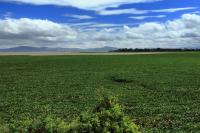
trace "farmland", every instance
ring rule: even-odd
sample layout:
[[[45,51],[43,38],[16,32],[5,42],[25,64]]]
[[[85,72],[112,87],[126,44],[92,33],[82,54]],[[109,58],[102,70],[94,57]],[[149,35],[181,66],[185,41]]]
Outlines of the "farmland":
[[[200,53],[196,52],[185,52],[181,53],[171,53],[143,55],[70,55],[48,56],[0,56],[0,123],[10,123],[24,117],[33,117],[39,115],[47,106],[50,112],[69,121],[77,117],[81,112],[86,111],[94,107],[101,96],[108,95],[118,96],[121,104],[123,105],[125,113],[130,116],[135,123],[140,126],[142,131],[151,132],[165,132],[169,131],[174,132],[196,132],[200,131]]]

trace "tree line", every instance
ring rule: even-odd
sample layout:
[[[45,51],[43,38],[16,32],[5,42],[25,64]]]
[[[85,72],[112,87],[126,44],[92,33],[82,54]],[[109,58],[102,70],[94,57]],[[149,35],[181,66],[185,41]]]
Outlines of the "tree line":
[[[200,51],[200,49],[198,48],[140,48],[142,49],[138,48],[134,48],[136,49],[130,48],[121,48],[123,49],[119,49],[111,51],[109,52],[179,52],[183,51],[181,52],[192,51]]]

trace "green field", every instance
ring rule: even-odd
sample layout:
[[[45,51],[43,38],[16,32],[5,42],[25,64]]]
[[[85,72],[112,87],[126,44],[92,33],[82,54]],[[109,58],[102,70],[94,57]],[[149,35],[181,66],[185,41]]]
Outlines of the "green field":
[[[51,113],[70,121],[79,115],[80,112],[88,110],[94,107],[98,100],[103,95],[111,95],[118,96],[126,114],[130,116],[134,122],[140,126],[142,131],[153,132],[179,132],[200,132],[200,53],[196,52],[189,52],[187,53],[172,53],[149,55],[92,55],[44,56],[0,56],[0,120],[4,123],[9,123],[22,117],[33,117],[39,115],[45,107],[50,108]]]

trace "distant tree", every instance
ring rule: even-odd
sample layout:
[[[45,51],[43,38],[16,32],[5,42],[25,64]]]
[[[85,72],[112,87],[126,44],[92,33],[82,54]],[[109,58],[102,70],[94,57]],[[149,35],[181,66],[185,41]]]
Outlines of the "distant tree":
[[[112,51],[109,52],[182,52],[186,51],[184,52],[191,51],[200,51],[200,49],[196,48],[197,49],[191,48],[146,48],[142,49],[136,48],[135,49],[129,48],[121,48],[123,49],[119,49]]]

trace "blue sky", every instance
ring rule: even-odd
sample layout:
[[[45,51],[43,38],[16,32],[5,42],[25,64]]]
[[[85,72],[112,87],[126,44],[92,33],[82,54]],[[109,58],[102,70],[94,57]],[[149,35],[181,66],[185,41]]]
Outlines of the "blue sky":
[[[131,48],[142,47],[199,47],[200,43],[199,34],[194,31],[194,27],[188,30],[188,27],[177,27],[177,29],[185,28],[185,31],[179,31],[185,33],[175,33],[174,27],[170,29],[169,27],[175,22],[185,24],[185,21],[198,21],[200,12],[200,0],[100,0],[96,1],[92,0],[35,0],[0,0],[0,27],[4,27],[4,30],[0,31],[2,35],[0,39],[0,47],[10,47],[22,45],[58,47],[78,47],[82,48],[107,46],[124,47],[133,47]],[[195,33],[195,41],[191,44],[186,44],[191,40],[183,36]],[[152,32],[152,26],[157,33],[154,37],[150,33],[145,32]],[[174,40],[166,35],[171,33],[174,33]],[[151,39],[149,42],[141,36],[149,36]],[[161,31],[156,30],[162,30],[167,33],[164,35],[160,35]],[[29,26],[32,25],[36,29],[24,28]],[[27,31],[30,33],[29,37],[25,36]],[[158,33],[163,40],[158,40]],[[40,27],[45,25],[50,27],[42,28]],[[53,32],[49,35],[43,32]],[[16,32],[9,32],[12,30],[16,30]],[[40,26],[40,22],[45,24]],[[13,44],[11,40],[16,40]],[[190,37],[193,41],[194,36]],[[187,18],[191,18],[191,20],[187,20]],[[57,33],[60,35],[53,35]],[[173,42],[175,44],[168,44]],[[25,26],[22,28],[19,26]],[[155,41],[151,38],[155,38]],[[165,39],[166,39],[166,43],[164,43]],[[176,39],[181,37],[181,39]]]

